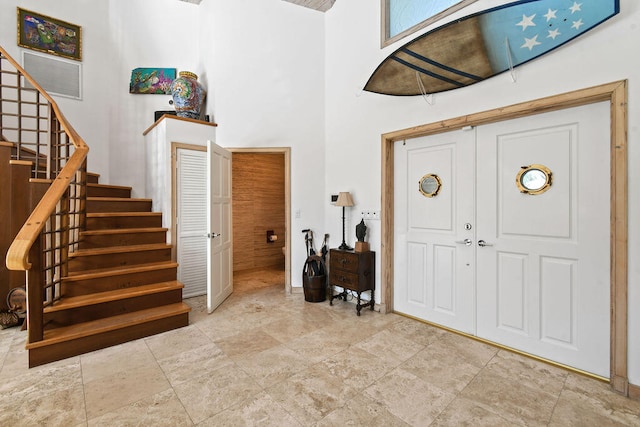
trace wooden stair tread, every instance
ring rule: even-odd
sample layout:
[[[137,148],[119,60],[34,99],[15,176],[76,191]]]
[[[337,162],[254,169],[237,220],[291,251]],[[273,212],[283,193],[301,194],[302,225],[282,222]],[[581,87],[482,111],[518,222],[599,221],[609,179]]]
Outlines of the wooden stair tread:
[[[175,280],[138,286],[130,288],[101,292],[85,295],[70,297],[64,297],[52,305],[44,308],[44,312],[49,313],[98,304],[157,293],[167,292],[168,290],[181,289],[185,286],[181,282]]]
[[[102,197],[98,196],[96,197],[87,197],[86,200],[89,201],[93,201],[116,202],[124,202],[122,203],[131,202],[152,202],[152,199],[144,198],[131,198],[109,197]]]
[[[58,328],[44,331],[44,340],[25,344],[28,350],[44,347],[86,337],[133,326],[160,319],[182,314],[187,313],[191,310],[190,306],[181,302],[123,314],[101,319]]]
[[[163,262],[140,264],[129,266],[98,269],[90,270],[84,270],[76,272],[69,272],[67,276],[63,278],[63,281],[76,281],[92,279],[111,276],[122,275],[165,269],[176,268],[178,263],[170,261]]]
[[[163,232],[167,232],[169,228],[159,227],[149,227],[147,228],[132,228],[112,229],[88,230],[80,232],[80,235],[84,236],[99,235],[124,234],[133,233],[144,233]]]
[[[113,217],[137,216],[146,216],[153,217],[162,216],[162,212],[108,212],[104,213],[87,213],[86,216],[88,218]]]
[[[114,246],[103,248],[81,249],[68,254],[70,259],[82,256],[89,256],[111,254],[119,253],[138,252],[152,250],[170,249],[173,247],[164,243],[157,243],[153,244],[134,245],[126,246]]]
[[[91,183],[87,183],[87,186],[91,187],[100,188],[118,189],[123,190],[132,190],[132,187],[127,186],[123,186],[106,184]]]

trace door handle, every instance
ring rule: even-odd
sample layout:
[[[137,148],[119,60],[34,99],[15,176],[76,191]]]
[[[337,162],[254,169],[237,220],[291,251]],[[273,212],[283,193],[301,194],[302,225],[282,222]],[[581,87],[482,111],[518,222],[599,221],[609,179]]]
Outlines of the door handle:
[[[493,246],[493,244],[487,243],[487,242],[483,240],[479,240],[478,243],[478,244],[480,247],[484,247]]]
[[[472,244],[472,240],[468,238],[463,240],[457,241],[454,243],[460,244],[464,244],[466,246],[471,246]]]
[[[221,234],[217,233],[213,232],[215,233],[208,233],[204,236],[211,239],[221,236]]]

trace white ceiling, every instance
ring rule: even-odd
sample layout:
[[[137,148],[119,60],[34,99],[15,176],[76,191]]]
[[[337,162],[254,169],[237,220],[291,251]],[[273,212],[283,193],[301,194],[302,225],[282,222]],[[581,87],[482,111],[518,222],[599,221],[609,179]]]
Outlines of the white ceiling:
[[[336,0],[283,0],[298,5],[323,12],[325,12],[331,8],[334,4]],[[202,0],[179,0],[181,1],[195,4],[199,5]]]

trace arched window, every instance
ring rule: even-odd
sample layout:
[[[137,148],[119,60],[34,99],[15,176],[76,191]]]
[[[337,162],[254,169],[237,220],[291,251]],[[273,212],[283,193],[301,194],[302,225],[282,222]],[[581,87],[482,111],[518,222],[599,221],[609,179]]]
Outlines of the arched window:
[[[382,38],[381,43],[382,47],[386,46],[408,35],[413,33],[442,18],[478,0],[381,0],[382,16]]]

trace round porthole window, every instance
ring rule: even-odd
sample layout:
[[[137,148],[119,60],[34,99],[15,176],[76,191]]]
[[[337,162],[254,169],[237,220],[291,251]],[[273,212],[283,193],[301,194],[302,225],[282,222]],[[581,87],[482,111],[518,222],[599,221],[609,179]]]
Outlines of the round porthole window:
[[[424,196],[429,198],[433,197],[437,195],[440,189],[442,184],[440,179],[437,175],[433,174],[427,174],[422,177],[419,182],[419,190]]]
[[[528,166],[523,166],[518,173],[516,179],[516,183],[520,192],[532,195],[537,195],[545,192],[552,186],[552,172],[546,166],[538,164],[533,164]]]

